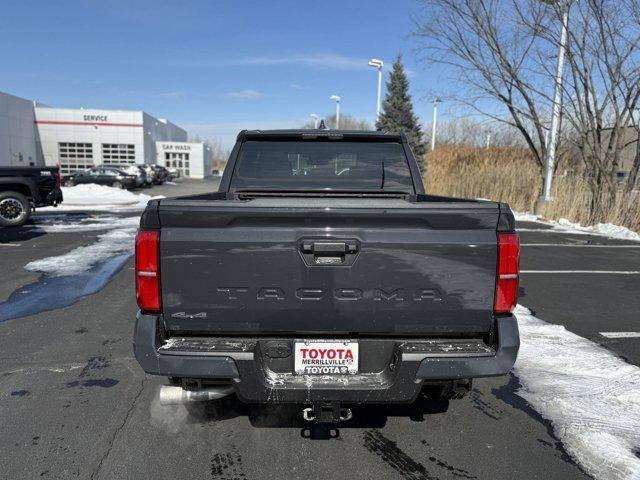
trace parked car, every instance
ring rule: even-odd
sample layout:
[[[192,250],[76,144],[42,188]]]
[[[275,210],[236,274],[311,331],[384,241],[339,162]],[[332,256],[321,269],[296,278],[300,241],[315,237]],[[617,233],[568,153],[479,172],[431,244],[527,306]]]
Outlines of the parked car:
[[[148,176],[153,184],[162,184],[168,180],[169,175],[169,171],[165,167],[153,164],[141,164],[140,167],[144,168]]]
[[[107,166],[100,166],[81,171],[65,177],[64,186],[73,186],[81,184],[87,184],[91,183],[101,185],[114,186],[112,187],[127,189],[135,188],[137,183],[137,174],[128,173],[119,168]]]
[[[410,403],[421,395],[450,399],[459,398],[471,390],[473,378],[505,375],[512,369],[519,347],[518,325],[512,313],[517,301],[519,244],[514,217],[508,204],[426,195],[419,170],[405,135],[379,132],[316,132],[298,131],[241,131],[217,193],[149,201],[141,219],[141,228],[136,237],[136,283],[138,307],[134,337],[134,356],[148,374],[170,376],[170,383],[161,388],[159,401],[165,404],[219,398],[235,393],[241,401],[252,403],[297,403],[306,421],[335,422],[351,418],[350,405],[370,403]]]
[[[221,174],[220,170],[216,169],[213,169],[212,172],[212,176],[216,177],[220,177],[221,175]]]
[[[136,175],[136,187],[142,187],[152,183],[148,181],[147,171],[146,173],[145,169],[137,165],[131,165],[125,166],[120,167],[125,173]]]
[[[168,170],[170,176],[169,180],[173,180],[179,178],[180,178],[181,174],[180,175],[180,170],[174,167],[170,167],[166,169]]]
[[[56,206],[64,200],[60,186],[61,181],[58,167],[0,167],[0,226],[19,226],[25,224],[29,219],[33,209],[44,206]]]
[[[151,165],[147,164],[139,164],[135,166],[137,166],[145,171],[147,177],[146,180],[146,186],[150,186],[157,182],[155,182],[155,177],[156,175],[154,170]]]
[[[170,173],[169,172],[164,166],[157,165],[153,164],[155,165],[151,165],[151,166],[155,173],[154,182],[155,183],[160,185],[169,180]]]

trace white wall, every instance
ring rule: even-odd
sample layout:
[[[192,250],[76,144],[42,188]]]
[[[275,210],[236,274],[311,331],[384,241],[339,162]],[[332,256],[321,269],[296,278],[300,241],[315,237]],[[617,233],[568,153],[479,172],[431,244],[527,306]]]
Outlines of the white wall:
[[[36,135],[34,109],[33,102],[19,97],[0,92],[0,166],[21,166],[40,165],[36,149]]]
[[[202,178],[211,176],[212,166],[212,152],[203,143],[183,142],[162,142],[156,142],[157,159],[155,163],[169,168],[174,166],[172,161],[176,161],[176,167],[180,170],[182,175],[191,178]],[[167,159],[167,154],[173,158]],[[188,167],[186,157],[188,154]]]

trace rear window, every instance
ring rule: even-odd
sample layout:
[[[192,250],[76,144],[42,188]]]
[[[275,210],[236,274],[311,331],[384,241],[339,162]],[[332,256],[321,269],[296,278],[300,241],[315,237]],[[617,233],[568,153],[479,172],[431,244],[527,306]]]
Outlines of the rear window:
[[[414,194],[412,181],[407,161],[402,145],[398,143],[372,142],[316,141],[246,141],[242,146],[231,183],[231,190],[263,190],[267,189],[302,190],[334,189],[339,190],[394,191]]]

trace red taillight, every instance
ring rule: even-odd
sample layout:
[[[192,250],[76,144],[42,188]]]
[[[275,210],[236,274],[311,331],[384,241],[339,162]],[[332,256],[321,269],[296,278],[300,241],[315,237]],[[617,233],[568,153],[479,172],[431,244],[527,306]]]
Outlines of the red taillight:
[[[136,236],[135,249],[135,259],[136,291],[137,303],[141,310],[149,312],[159,312],[161,308],[160,285],[159,254],[159,245],[160,231],[139,230]]]
[[[519,239],[519,235],[515,233],[498,233],[498,259],[496,285],[494,304],[494,314],[508,314],[513,312],[517,302],[519,278],[519,252],[520,248]]]

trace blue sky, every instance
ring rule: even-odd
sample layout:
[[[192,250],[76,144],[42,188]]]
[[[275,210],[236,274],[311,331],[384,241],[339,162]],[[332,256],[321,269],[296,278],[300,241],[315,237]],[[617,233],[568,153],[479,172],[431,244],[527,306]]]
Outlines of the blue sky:
[[[26,1],[2,2],[0,9],[0,90],[53,106],[144,110],[153,115],[167,118],[205,138],[221,138],[227,146],[241,128],[292,128],[306,122],[312,112],[322,115],[332,114],[334,107],[328,97],[333,94],[342,96],[342,112],[373,120],[375,113],[376,73],[365,64],[372,57],[383,59],[389,66],[398,52],[402,52],[408,69],[417,112],[424,123],[430,122],[432,92],[438,92],[438,75],[416,62],[412,17],[421,13],[417,0],[371,1],[115,1]]]

